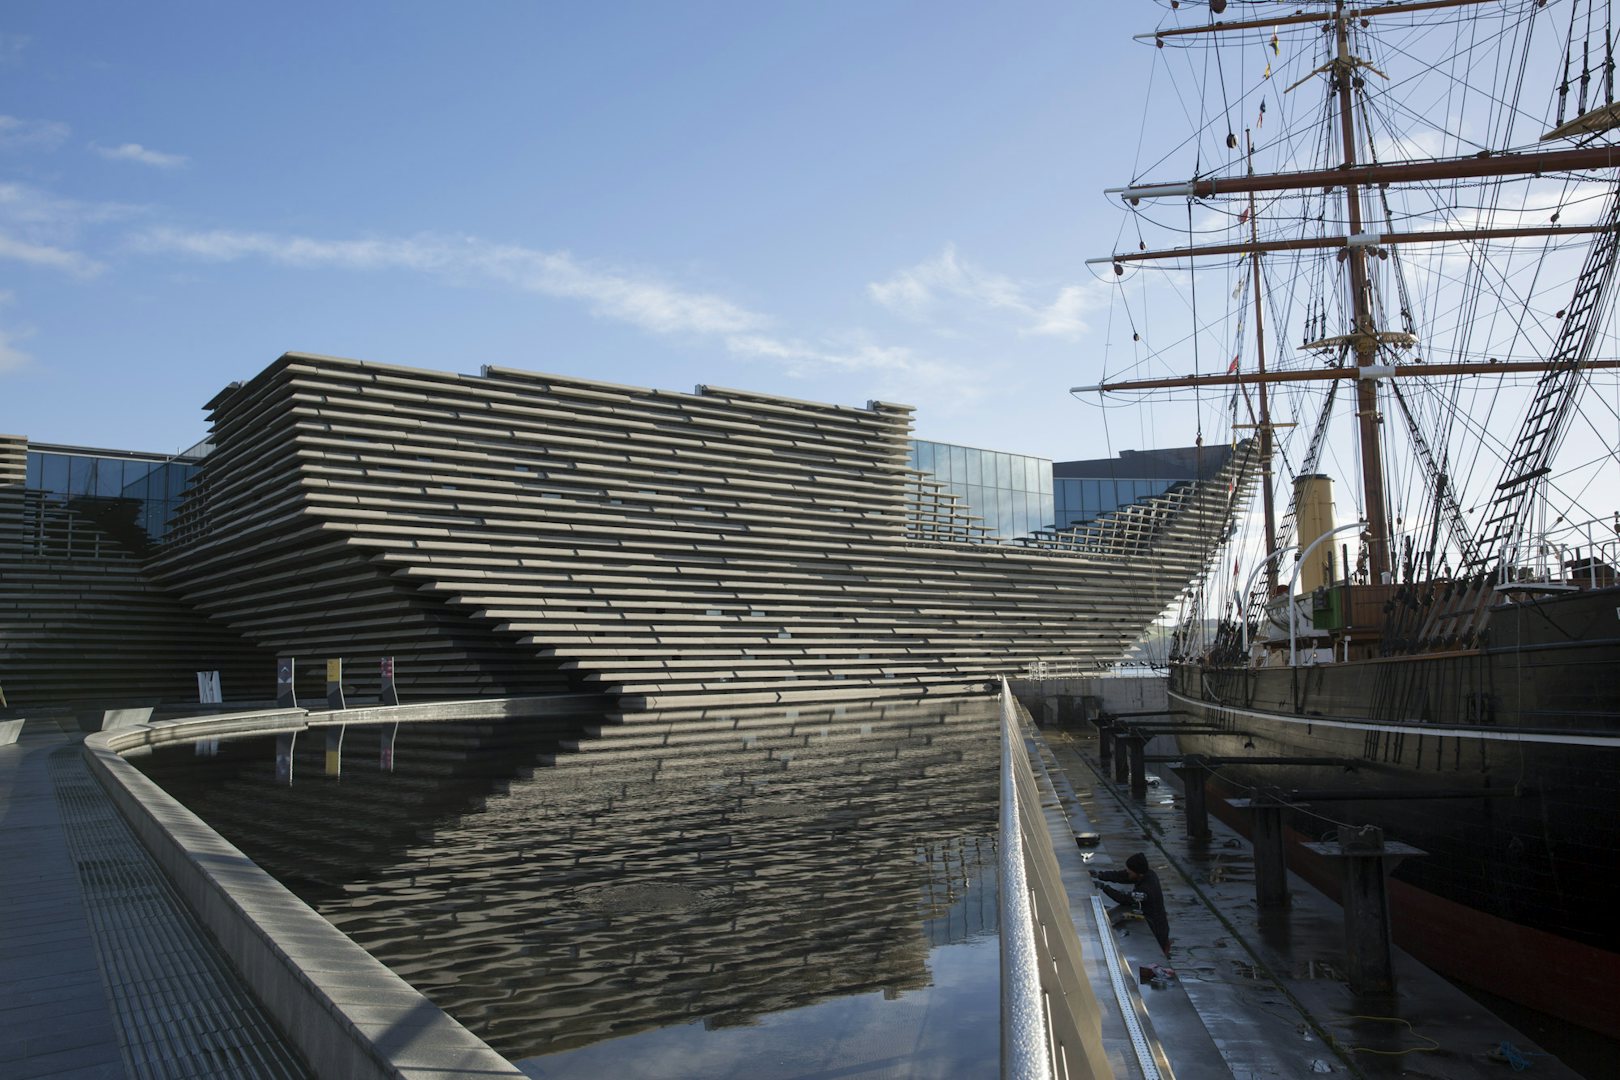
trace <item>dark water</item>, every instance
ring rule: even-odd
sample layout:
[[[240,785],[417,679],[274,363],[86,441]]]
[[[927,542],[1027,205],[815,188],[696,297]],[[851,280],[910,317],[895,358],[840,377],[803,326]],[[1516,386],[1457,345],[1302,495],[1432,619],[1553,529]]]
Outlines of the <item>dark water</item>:
[[[323,777],[321,740],[304,735],[291,788],[275,784],[273,748],[264,741],[225,744],[213,759],[186,749],[142,760],[145,770],[341,929],[534,1077],[993,1076],[999,1056],[995,849],[998,771],[996,718],[991,703],[977,700],[920,707],[845,708],[724,718],[676,751],[648,738],[548,760],[561,732],[515,722],[401,727],[392,775],[378,769],[376,731],[352,728],[344,742],[342,779]]]

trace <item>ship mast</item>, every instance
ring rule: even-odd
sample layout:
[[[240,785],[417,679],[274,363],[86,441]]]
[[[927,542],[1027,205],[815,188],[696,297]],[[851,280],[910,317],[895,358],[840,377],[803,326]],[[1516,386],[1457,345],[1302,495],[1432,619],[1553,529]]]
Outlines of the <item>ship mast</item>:
[[[1276,533],[1273,482],[1273,432],[1269,409],[1268,386],[1265,380],[1265,342],[1262,299],[1263,286],[1261,260],[1262,251],[1259,246],[1256,195],[1250,191],[1249,198],[1250,239],[1254,247],[1252,252],[1253,296],[1255,319],[1257,374],[1261,377],[1258,387],[1258,420],[1262,477],[1262,498],[1264,522],[1267,587],[1266,596],[1269,600],[1278,590],[1278,569],[1274,556],[1276,552]],[[1254,143],[1251,131],[1245,130],[1249,174],[1253,174]]]
[[[1070,392],[1257,384],[1265,501],[1267,555],[1273,555],[1276,543],[1271,485],[1272,433],[1266,387],[1274,382],[1354,378],[1367,563],[1371,582],[1382,582],[1392,570],[1392,539],[1384,476],[1379,381],[1396,377],[1548,372],[1550,361],[1520,362],[1396,363],[1394,356],[1380,357],[1385,347],[1417,344],[1413,334],[1381,331],[1369,259],[1396,245],[1596,234],[1600,245],[1613,252],[1620,229],[1620,209],[1593,225],[1550,225],[1459,228],[1404,232],[1369,230],[1363,218],[1362,190],[1395,185],[1620,168],[1620,145],[1590,143],[1566,149],[1480,153],[1462,157],[1383,163],[1358,161],[1356,92],[1364,71],[1378,71],[1351,51],[1351,23],[1378,16],[1477,5],[1494,0],[1417,0],[1350,7],[1345,0],[1334,0],[1331,9],[1271,18],[1174,27],[1139,36],[1163,46],[1167,38],[1317,22],[1332,36],[1332,57],[1312,74],[1327,74],[1336,106],[1340,165],[1292,172],[1255,173],[1252,133],[1244,175],[1198,177],[1178,183],[1140,183],[1109,190],[1134,206],[1144,199],[1248,195],[1250,229],[1246,241],[1122,253],[1088,262],[1111,262],[1119,275],[1127,262],[1235,254],[1253,257],[1258,372],[1115,381]],[[1266,371],[1261,318],[1261,253],[1337,248],[1348,269],[1349,332],[1306,344],[1307,349],[1349,346],[1354,363],[1305,371]],[[1256,193],[1310,190],[1343,191],[1345,236],[1261,240],[1256,221]],[[1620,126],[1620,105],[1595,110],[1544,136],[1544,141],[1577,129],[1583,134]],[[1620,366],[1620,360],[1596,360],[1583,348],[1579,362],[1586,370]]]
[[[1371,581],[1380,582],[1389,570],[1389,535],[1382,466],[1382,446],[1378,405],[1378,379],[1359,378],[1355,390],[1365,519],[1368,524],[1364,541],[1367,547]],[[1367,265],[1368,245],[1354,243],[1348,247],[1352,313],[1351,340],[1356,366],[1363,371],[1375,364],[1378,356],[1379,336],[1374,313]],[[1360,61],[1351,55],[1343,0],[1335,5],[1336,57],[1333,66],[1333,80],[1337,84],[1344,170],[1356,168],[1355,120],[1352,95],[1353,71]],[[1344,184],[1349,237],[1364,236],[1359,184]]]

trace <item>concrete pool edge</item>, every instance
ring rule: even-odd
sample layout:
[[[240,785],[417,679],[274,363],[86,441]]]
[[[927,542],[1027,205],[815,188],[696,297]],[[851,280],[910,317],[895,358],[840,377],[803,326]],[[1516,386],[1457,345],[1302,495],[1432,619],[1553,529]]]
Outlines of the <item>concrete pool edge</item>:
[[[472,1033],[333,926],[124,758],[130,752],[214,737],[281,734],[344,723],[387,723],[419,719],[491,719],[555,713],[559,701],[545,698],[505,698],[311,713],[303,709],[275,709],[161,721],[94,733],[85,738],[84,754],[88,767],[194,915],[219,944],[240,976],[317,1076],[400,1078],[459,1076],[520,1077],[524,1075]]]

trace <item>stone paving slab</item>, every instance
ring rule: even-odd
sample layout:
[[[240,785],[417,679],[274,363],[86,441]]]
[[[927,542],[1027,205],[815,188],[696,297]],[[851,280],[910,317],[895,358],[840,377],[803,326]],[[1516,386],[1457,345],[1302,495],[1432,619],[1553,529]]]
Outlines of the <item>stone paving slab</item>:
[[[309,1075],[237,980],[212,939],[200,928],[85,768],[77,735],[64,734],[54,725],[30,723],[15,744],[0,745],[0,864],[7,868],[0,896],[0,1074],[9,1080],[123,1078],[301,1078]]]

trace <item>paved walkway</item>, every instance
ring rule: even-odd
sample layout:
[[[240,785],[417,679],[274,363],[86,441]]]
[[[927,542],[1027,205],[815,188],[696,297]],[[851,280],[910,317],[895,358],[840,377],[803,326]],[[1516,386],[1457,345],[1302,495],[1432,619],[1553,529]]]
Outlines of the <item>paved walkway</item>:
[[[301,1078],[308,1074],[239,982],[218,948],[187,911],[83,764],[79,736],[64,735],[53,723],[30,721],[17,744],[0,747],[0,970],[0,1075],[12,1080],[47,1077],[122,1078],[214,1077]]]

